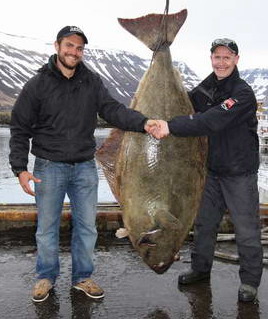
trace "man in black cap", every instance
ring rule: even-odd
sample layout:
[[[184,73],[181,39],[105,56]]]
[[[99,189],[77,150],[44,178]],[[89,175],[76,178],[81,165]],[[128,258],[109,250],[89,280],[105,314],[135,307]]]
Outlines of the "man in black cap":
[[[65,37],[71,36],[69,35],[74,35],[74,34],[78,35],[83,38],[84,44],[88,44],[88,42],[87,38],[84,33],[79,27],[75,26],[66,26],[59,31],[57,35],[57,41]]]
[[[104,291],[90,278],[94,269],[93,258],[93,253],[97,235],[95,223],[96,215],[98,177],[94,158],[95,146],[94,132],[97,124],[97,113],[112,125],[125,130],[144,132],[151,125],[155,125],[155,121],[146,119],[141,113],[127,108],[112,97],[104,86],[99,75],[88,69],[82,61],[85,46],[88,42],[87,38],[81,29],[75,26],[67,26],[59,31],[55,44],[56,54],[51,56],[47,64],[42,67],[35,76],[26,83],[19,96],[12,111],[10,149],[10,162],[13,172],[19,179],[21,186],[26,193],[35,196],[38,212],[38,225],[36,234],[37,248],[37,262],[36,269],[38,276],[38,280],[33,289],[32,300],[36,302],[42,302],[47,298],[55,282],[60,270],[58,250],[59,246],[59,228],[63,202],[66,192],[69,196],[72,212],[72,240],[71,244],[72,258],[72,283],[74,288],[84,291],[89,297],[97,299],[104,297]],[[31,153],[36,156],[33,175],[27,171],[29,143],[32,138]],[[35,192],[31,189],[29,181],[33,181],[35,185]]]
[[[252,88],[240,78],[237,65],[239,59],[237,43],[230,39],[224,38],[213,41],[211,48],[211,59],[213,72],[193,90],[189,94],[196,113],[189,116],[178,116],[167,122],[160,120],[161,129],[153,128],[150,132],[157,138],[162,138],[170,134],[181,137],[192,136],[208,136],[207,177],[199,212],[195,222],[194,235],[194,247],[191,254],[192,261],[191,270],[179,276],[179,284],[191,284],[202,280],[209,279],[213,261],[217,232],[224,213],[228,208],[234,225],[240,264],[239,272],[241,283],[238,294],[239,301],[252,301],[256,298],[257,290],[261,280],[262,272],[262,251],[259,212],[259,199],[257,183],[257,173],[259,165],[259,148],[257,130],[257,120],[256,116],[257,104]]]

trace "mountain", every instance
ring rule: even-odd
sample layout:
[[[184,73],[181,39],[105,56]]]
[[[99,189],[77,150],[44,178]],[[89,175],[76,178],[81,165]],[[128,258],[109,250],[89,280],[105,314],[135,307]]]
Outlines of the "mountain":
[[[241,71],[240,72],[241,77],[250,84],[254,91],[256,95],[257,100],[260,101],[264,101],[265,98],[268,97],[268,69],[261,69],[257,68],[255,69],[248,69]]]
[[[96,49],[87,49],[85,52],[84,61],[90,68],[100,74],[105,84],[113,96],[128,106],[136,90],[141,77],[148,68],[151,61],[143,59],[131,53],[123,51]],[[189,90],[199,83],[199,79],[195,73],[184,63],[175,61],[173,65],[180,70],[185,87]]]
[[[44,43],[38,39],[24,37],[0,32],[0,110],[6,110],[12,107],[25,82],[36,73],[41,66],[48,61],[49,56],[54,53],[54,48],[52,43]],[[104,83],[114,97],[125,105],[129,105],[135,91],[142,76],[149,66],[150,61],[129,52],[124,51],[95,48],[85,48],[84,61],[90,69],[99,73],[102,78]],[[253,88],[258,98],[262,100],[268,93],[268,69],[254,69],[242,71],[241,74]],[[200,82],[200,78],[182,61],[174,61],[174,66],[179,69],[186,89],[190,90]]]
[[[37,39],[21,37],[0,32],[0,109],[8,109],[13,106],[14,102],[26,81],[35,74],[38,69],[47,61],[50,55],[54,53],[53,45],[48,43],[42,43]],[[128,106],[142,76],[151,62],[141,58],[134,54],[128,52],[116,50],[108,50],[97,48],[86,48],[84,54],[84,61],[90,69],[99,73],[102,78],[104,83],[114,97]],[[196,75],[185,63],[181,62],[175,61],[174,66],[180,69],[185,87],[189,90],[199,83],[199,79]]]

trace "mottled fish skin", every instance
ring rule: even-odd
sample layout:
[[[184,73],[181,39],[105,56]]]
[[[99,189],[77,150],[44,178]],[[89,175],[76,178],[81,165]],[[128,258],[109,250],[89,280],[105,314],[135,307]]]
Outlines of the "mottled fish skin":
[[[131,132],[119,133],[118,151],[114,152],[110,150],[110,161],[114,160],[112,169],[107,166],[104,154],[113,139],[108,139],[105,145],[101,150],[102,156],[96,155],[108,173],[107,178],[122,208],[124,225],[128,232],[131,242],[146,264],[157,273],[163,273],[170,267],[190,230],[199,207],[204,182],[205,170],[205,143],[199,138],[194,137],[186,138],[179,138],[171,135],[164,139],[158,140],[147,134]],[[154,53],[153,61],[141,80],[130,107],[141,112],[149,118],[168,120],[177,115],[187,115],[194,112],[178,71],[173,68],[169,47],[165,45],[159,50]],[[153,49],[156,45],[151,36],[146,41],[146,30],[145,21],[149,20],[149,27],[154,34],[159,33],[159,21],[158,30],[154,20],[161,21],[161,15],[150,15],[133,20],[120,19],[120,23],[127,29],[136,36]],[[183,10],[179,13],[168,16],[168,30],[172,34],[163,40],[166,43],[171,43],[186,18],[187,11]],[[138,23],[143,24],[139,33]]]

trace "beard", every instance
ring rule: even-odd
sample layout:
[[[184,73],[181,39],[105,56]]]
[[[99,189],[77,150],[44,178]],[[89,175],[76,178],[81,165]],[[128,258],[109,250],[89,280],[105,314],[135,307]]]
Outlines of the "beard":
[[[71,65],[67,63],[63,55],[58,54],[58,58],[61,64],[66,68],[70,70],[74,70],[77,66],[79,64],[80,60],[77,60],[77,63]]]

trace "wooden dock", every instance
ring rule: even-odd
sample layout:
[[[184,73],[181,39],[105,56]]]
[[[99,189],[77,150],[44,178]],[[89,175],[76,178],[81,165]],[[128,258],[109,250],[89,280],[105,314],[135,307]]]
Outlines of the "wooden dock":
[[[0,204],[0,230],[6,230],[12,228],[19,228],[29,226],[36,226],[37,217],[36,204]],[[99,231],[109,231],[117,229],[123,225],[122,218],[122,211],[118,203],[98,203],[97,208],[97,227]],[[61,226],[63,227],[69,225],[71,220],[71,212],[69,204],[64,204],[62,213]],[[263,226],[268,226],[268,204],[260,204],[260,213],[261,221]],[[223,232],[228,232],[231,226],[230,220],[227,213],[224,217],[222,224]]]
[[[5,230],[11,228],[18,228],[30,226],[35,226],[37,219],[37,212],[35,204],[0,204],[0,231]],[[99,203],[97,206],[97,226],[99,230],[103,231],[108,230],[106,231],[113,230],[119,228],[122,224],[122,212],[118,203]],[[61,226],[64,227],[69,225],[71,220],[71,212],[69,204],[64,204],[62,214],[61,222]]]

